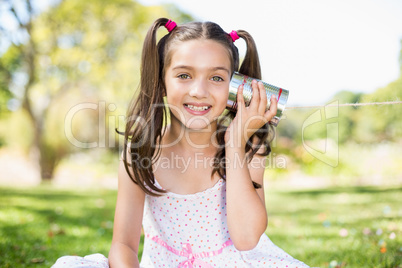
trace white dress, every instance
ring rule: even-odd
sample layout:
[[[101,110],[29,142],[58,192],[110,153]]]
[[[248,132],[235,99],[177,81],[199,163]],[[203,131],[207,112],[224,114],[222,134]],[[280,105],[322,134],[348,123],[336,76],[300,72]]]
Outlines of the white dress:
[[[262,235],[257,246],[249,251],[239,251],[235,249],[229,235],[227,228],[226,199],[226,186],[225,181],[221,179],[211,188],[199,193],[187,195],[182,195],[169,192],[162,196],[156,197],[146,195],[143,222],[145,236],[143,252],[140,266],[145,268],[154,267],[243,267],[284,267],[303,268],[308,266],[302,262],[295,259],[271,242],[267,235]],[[83,258],[66,256],[59,259],[53,268],[66,267],[95,267],[104,268],[107,260],[104,256],[97,254],[95,260],[92,254]],[[67,266],[57,265],[62,262]],[[80,266],[75,266],[76,262]]]

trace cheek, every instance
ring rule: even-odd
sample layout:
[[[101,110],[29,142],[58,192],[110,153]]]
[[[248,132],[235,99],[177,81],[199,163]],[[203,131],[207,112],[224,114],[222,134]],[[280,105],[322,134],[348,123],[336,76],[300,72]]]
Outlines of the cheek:
[[[180,99],[177,95],[172,92],[168,91],[167,94],[166,100],[168,105],[171,106],[175,106],[179,105],[180,101]]]
[[[181,118],[183,116],[181,111],[183,102],[183,96],[177,92],[176,92],[173,90],[169,90],[168,89],[166,99],[168,109],[169,107],[170,112],[174,114],[177,118]]]
[[[228,97],[229,97],[229,92],[228,88],[225,87],[221,89],[217,94],[216,98],[219,99],[219,103],[223,105],[226,105]]]
[[[179,95],[177,91],[178,91],[177,86],[171,81],[165,81],[165,85],[166,99],[169,105],[170,104],[174,104],[179,99]]]

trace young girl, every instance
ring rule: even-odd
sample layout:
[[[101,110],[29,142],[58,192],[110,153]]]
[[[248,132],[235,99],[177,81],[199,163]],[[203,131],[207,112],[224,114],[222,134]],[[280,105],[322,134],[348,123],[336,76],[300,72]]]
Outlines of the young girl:
[[[145,39],[142,57],[140,93],[129,108],[125,134],[125,143],[118,176],[118,195],[115,215],[113,239],[108,259],[99,254],[83,257],[61,257],[53,267],[110,267],[114,268],[129,267],[309,267],[303,263],[293,258],[272,243],[264,233],[267,226],[267,215],[264,198],[263,177],[265,166],[264,157],[270,153],[269,143],[274,132],[268,122],[276,115],[276,97],[271,98],[271,108],[266,111],[267,99],[263,85],[253,80],[253,97],[247,108],[242,97],[242,85],[237,98],[238,108],[236,115],[225,110],[231,74],[236,71],[251,77],[261,78],[260,64],[255,44],[251,36],[242,30],[226,33],[217,24],[209,22],[196,22],[179,25],[165,18],[160,18],[154,22]],[[240,67],[238,51],[234,43],[240,37],[245,40],[247,47],[246,55]],[[137,260],[142,225],[145,239],[141,263]],[[157,31],[164,25],[169,32],[157,43],[156,38]]]

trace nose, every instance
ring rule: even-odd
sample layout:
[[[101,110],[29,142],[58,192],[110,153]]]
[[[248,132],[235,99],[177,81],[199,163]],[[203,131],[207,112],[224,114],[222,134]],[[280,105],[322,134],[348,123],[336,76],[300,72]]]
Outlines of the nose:
[[[192,83],[191,88],[189,94],[192,97],[199,98],[197,99],[207,98],[209,95],[208,87],[207,82],[205,79],[197,79]]]

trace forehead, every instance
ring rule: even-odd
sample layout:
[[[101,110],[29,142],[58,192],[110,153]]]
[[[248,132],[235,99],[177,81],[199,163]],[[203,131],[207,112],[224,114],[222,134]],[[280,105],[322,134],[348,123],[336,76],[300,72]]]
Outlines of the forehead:
[[[231,59],[230,54],[227,48],[218,42],[211,40],[188,40],[190,41],[179,42],[172,45],[168,57],[170,56],[169,62],[165,62],[170,65],[165,68],[173,67],[179,65],[184,65],[191,66],[199,68],[210,67],[214,67],[223,66],[230,70],[231,63]]]

